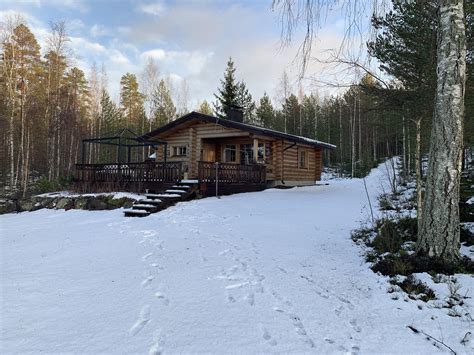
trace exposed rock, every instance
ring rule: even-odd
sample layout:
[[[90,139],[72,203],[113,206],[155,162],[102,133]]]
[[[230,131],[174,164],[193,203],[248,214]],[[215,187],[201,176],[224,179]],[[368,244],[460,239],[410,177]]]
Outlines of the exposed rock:
[[[23,199],[19,201],[19,211],[31,211],[33,208],[35,204],[31,199]]]
[[[108,204],[100,199],[96,197],[89,197],[83,209],[88,210],[105,210],[110,209]]]
[[[74,200],[70,198],[64,197],[61,198],[60,197],[56,203],[55,209],[63,209],[68,210],[74,207]]]
[[[85,209],[85,207],[88,201],[88,198],[86,197],[78,197],[80,198],[76,198],[74,202],[74,208],[77,209]]]
[[[0,199],[0,214],[3,214],[17,212],[17,205],[15,201],[8,199]]]

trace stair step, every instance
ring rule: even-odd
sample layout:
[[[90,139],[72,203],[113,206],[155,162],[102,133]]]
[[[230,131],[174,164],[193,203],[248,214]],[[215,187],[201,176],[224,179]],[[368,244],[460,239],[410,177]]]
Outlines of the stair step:
[[[165,191],[165,193],[176,194],[183,194],[187,193],[187,191],[174,189],[169,189]]]
[[[124,210],[124,213],[125,217],[145,217],[151,214],[150,213],[150,212],[145,210],[135,209],[126,209],[128,210]]]
[[[134,210],[145,210],[150,212],[155,211],[156,211],[157,206],[149,204],[135,204],[137,205],[133,205],[132,208]]]
[[[162,199],[177,199],[181,198],[181,196],[180,194],[170,193],[164,193],[162,194],[157,194],[156,197]]]
[[[145,197],[149,199],[155,199],[159,197],[159,195],[157,194],[148,193],[144,194]]]
[[[161,204],[162,202],[162,200],[158,199],[143,199],[138,201],[140,205],[141,204],[147,204],[156,206]]]

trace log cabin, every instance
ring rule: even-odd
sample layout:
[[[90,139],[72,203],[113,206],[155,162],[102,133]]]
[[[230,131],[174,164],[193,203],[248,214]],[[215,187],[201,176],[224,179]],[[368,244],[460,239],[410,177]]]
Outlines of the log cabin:
[[[153,156],[156,162],[179,163],[183,180],[198,181],[202,195],[210,194],[217,179],[221,193],[229,193],[261,190],[268,187],[313,185],[320,179],[323,165],[322,160],[323,149],[336,149],[334,145],[303,137],[243,123],[243,113],[238,110],[231,110],[229,119],[215,117],[196,112],[192,112],[144,135],[140,138],[150,142],[157,141],[168,143],[155,146],[156,151]]]

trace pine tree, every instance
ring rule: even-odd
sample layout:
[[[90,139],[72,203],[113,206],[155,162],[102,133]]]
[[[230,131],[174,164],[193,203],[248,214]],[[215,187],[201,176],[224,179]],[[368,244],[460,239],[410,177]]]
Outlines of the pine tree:
[[[144,111],[144,100],[145,98],[143,94],[139,92],[139,87],[137,79],[135,75],[130,73],[126,73],[128,74],[123,75],[120,82],[121,88],[120,100],[125,119],[126,125],[127,127],[137,131],[142,131],[142,125],[140,121]]]
[[[154,128],[162,126],[170,122],[175,119],[176,113],[176,108],[172,100],[169,89],[164,80],[162,79],[159,83],[152,96],[152,118],[151,116],[152,127]]]
[[[260,100],[259,105],[256,110],[256,114],[257,124],[263,127],[272,128],[275,122],[275,111],[272,104],[270,99],[266,92],[265,92],[263,96]]]
[[[102,91],[100,104],[101,108],[101,120],[103,128],[103,132],[104,136],[108,136],[117,132],[121,128],[123,124],[122,119],[123,121],[121,110],[117,106],[110,98],[109,94],[105,88],[103,88]]]
[[[213,113],[212,109],[208,102],[205,99],[199,106],[198,110],[197,108],[197,112],[199,112],[208,115],[212,115]]]
[[[255,120],[255,112],[256,106],[253,100],[252,96],[243,81],[238,83],[238,87],[237,106],[241,107],[243,111],[244,117],[244,122],[252,124]]]

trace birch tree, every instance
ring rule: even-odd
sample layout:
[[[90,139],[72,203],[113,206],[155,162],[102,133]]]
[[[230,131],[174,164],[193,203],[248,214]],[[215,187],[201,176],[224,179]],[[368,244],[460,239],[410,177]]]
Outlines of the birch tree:
[[[422,227],[419,233],[417,247],[418,253],[440,258],[447,263],[456,262],[459,258],[459,188],[462,156],[463,123],[466,64],[466,36],[464,20],[464,7],[463,0],[437,0],[438,10],[437,43],[437,82],[433,124],[430,145],[429,163],[422,219]],[[301,76],[304,74],[311,56],[312,44],[320,22],[322,8],[327,8],[339,2],[318,0],[310,1],[286,0],[274,0],[273,7],[281,11],[283,22],[283,39],[287,42],[291,41],[296,28],[302,24],[305,28],[305,36],[299,51]],[[346,0],[344,8],[353,10],[347,13],[351,19],[359,13],[353,9],[367,2]]]

